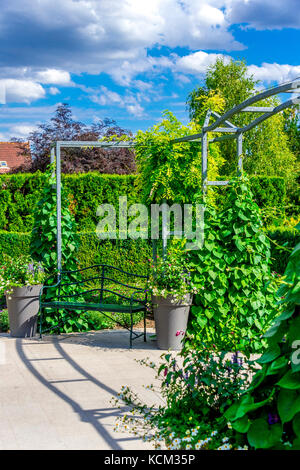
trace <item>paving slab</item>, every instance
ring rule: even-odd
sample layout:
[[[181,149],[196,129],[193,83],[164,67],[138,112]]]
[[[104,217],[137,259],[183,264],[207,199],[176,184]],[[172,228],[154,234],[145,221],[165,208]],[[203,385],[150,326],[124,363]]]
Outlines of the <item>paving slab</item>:
[[[12,338],[7,334],[0,334],[0,450],[37,449],[35,450],[58,449],[72,450],[77,449],[121,450],[153,449],[151,445],[132,435],[114,431],[116,418],[125,411],[114,407],[110,402],[112,397],[116,397],[123,385],[128,385],[150,404],[162,404],[159,398],[143,386],[156,382],[155,373],[151,368],[140,365],[136,360],[148,358],[156,363],[164,351],[157,349],[156,342],[150,340],[150,330],[146,344],[141,337],[134,341],[133,349],[128,349],[129,339],[128,332],[123,330],[101,330],[103,331],[54,336],[45,336],[41,341],[37,338],[29,339]]]

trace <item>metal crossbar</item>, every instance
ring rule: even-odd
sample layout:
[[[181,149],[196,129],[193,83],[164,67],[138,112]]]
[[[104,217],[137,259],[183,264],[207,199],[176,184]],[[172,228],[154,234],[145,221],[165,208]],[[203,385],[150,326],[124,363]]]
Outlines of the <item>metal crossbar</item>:
[[[263,91],[247,99],[243,102],[234,107],[221,116],[212,110],[208,110],[205,119],[201,133],[191,135],[171,140],[173,144],[185,142],[201,142],[202,164],[202,183],[203,193],[205,194],[208,186],[215,186],[226,185],[230,181],[208,181],[207,175],[208,161],[208,145],[212,143],[236,139],[238,175],[242,173],[243,161],[243,134],[252,129],[267,119],[289,107],[300,104],[300,78]],[[230,121],[231,117],[241,112],[263,113],[247,125],[241,128],[234,126]],[[280,94],[281,93],[292,93],[292,97],[286,101],[275,107],[257,106],[252,106],[269,97]],[[208,133],[227,133],[224,135],[215,137],[215,138],[208,140]],[[209,124],[211,117],[217,118],[213,123]]]

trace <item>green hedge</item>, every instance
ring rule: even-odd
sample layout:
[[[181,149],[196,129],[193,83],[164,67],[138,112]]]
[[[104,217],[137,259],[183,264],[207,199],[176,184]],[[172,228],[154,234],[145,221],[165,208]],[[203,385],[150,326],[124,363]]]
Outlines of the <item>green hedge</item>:
[[[62,175],[62,181],[69,195],[70,207],[77,223],[78,231],[94,231],[98,221],[96,214],[97,208],[100,204],[106,203],[113,204],[117,209],[119,196],[127,195],[129,205],[140,201],[140,196],[137,186],[137,175],[108,175],[91,172],[91,173],[68,175]],[[12,232],[30,232],[32,228],[34,207],[40,196],[41,190],[45,182],[45,176],[40,172],[33,174],[0,175],[0,230],[6,230]],[[261,207],[268,208],[281,208],[285,199],[285,190],[284,179],[277,177],[262,177],[258,176],[250,178],[254,196]],[[220,203],[222,206],[222,188],[215,189],[220,195]]]
[[[147,273],[148,260],[152,255],[152,248],[149,240],[99,240],[94,232],[80,232],[78,235],[80,248],[77,256],[80,267],[82,268],[96,264],[109,264],[127,271],[143,275]],[[25,254],[29,254],[30,233],[16,233],[0,231],[0,261],[1,255],[5,253],[15,257]]]
[[[69,175],[62,175],[62,181],[69,195],[70,207],[80,231],[93,231],[98,221],[96,214],[98,205],[105,203],[113,204],[117,209],[119,196],[127,195],[129,205],[140,201],[140,197],[136,186],[136,175],[106,175],[90,172],[92,173]],[[33,210],[36,203],[39,199],[42,188],[45,183],[45,178],[43,174],[39,172],[34,174],[0,175],[0,230],[6,230],[12,232],[27,232],[31,231],[33,220]]]
[[[271,240],[271,250],[272,266],[273,270],[281,274],[283,274],[287,265],[288,259],[291,252],[298,242],[300,244],[300,232],[295,229],[290,229],[283,227],[271,227],[267,230],[267,234]]]
[[[110,264],[125,270],[142,274],[146,274],[147,260],[152,257],[152,248],[150,240],[99,240],[94,232],[82,232],[78,234],[80,246],[78,257],[80,267],[90,266],[94,264]],[[277,272],[282,274],[284,272],[290,252],[300,240],[299,231],[294,229],[280,228],[271,228],[265,231],[272,241],[271,245],[272,269]],[[30,233],[16,233],[4,231],[0,231],[0,260],[3,253],[9,254],[16,257],[29,252]]]

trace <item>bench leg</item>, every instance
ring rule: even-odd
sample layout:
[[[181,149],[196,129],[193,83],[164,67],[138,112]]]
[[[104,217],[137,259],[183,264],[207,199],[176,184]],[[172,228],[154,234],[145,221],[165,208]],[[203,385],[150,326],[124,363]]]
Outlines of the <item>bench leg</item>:
[[[133,316],[131,311],[130,316],[131,314],[131,319],[130,334],[130,349],[132,349],[132,345],[133,339],[132,341],[133,333]]]
[[[144,312],[144,342],[145,342],[147,341],[146,336],[146,309]]]
[[[40,307],[40,314],[39,329],[39,338],[41,341],[42,337],[42,323],[43,315],[42,311],[43,313],[42,307]]]

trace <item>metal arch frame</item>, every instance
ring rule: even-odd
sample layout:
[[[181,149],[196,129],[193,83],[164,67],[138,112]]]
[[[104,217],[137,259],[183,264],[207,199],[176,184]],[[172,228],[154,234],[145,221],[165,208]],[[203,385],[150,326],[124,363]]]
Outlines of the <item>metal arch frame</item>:
[[[62,242],[61,219],[61,149],[64,148],[86,148],[86,149],[95,147],[102,148],[131,148],[135,145],[133,141],[106,142],[92,141],[56,141],[51,144],[50,151],[50,160],[52,165],[56,160],[56,196],[57,218],[57,265],[58,277],[60,277],[62,269]]]
[[[256,126],[265,120],[291,106],[300,104],[300,78],[263,91],[258,94],[247,99],[243,102],[231,109],[222,116],[212,110],[208,110],[201,133],[188,136],[172,140],[172,143],[198,141],[202,143],[201,154],[202,152],[202,185],[204,195],[208,186],[214,186],[227,185],[230,181],[208,181],[207,176],[208,154],[208,145],[211,143],[236,139],[236,143],[238,163],[238,174],[241,174],[243,167],[243,134]],[[253,112],[264,113],[249,124],[241,128],[237,127],[228,120],[238,112]],[[276,95],[282,93],[292,93],[297,95],[275,107],[261,107],[252,105],[266,98]],[[218,136],[208,141],[208,132],[226,133],[229,135]],[[217,118],[212,124],[209,124],[211,117]],[[219,127],[225,124],[228,127]]]
[[[228,181],[207,181],[207,174],[208,152],[208,144],[225,140],[236,139],[237,145],[238,167],[238,172],[242,171],[243,134],[265,120],[291,106],[300,104],[300,78],[266,90],[244,101],[221,116],[217,113],[211,110],[207,112],[203,128],[201,133],[188,136],[172,140],[171,143],[198,141],[202,143],[202,181],[203,193],[205,194],[208,186],[228,185]],[[61,149],[64,148],[134,148],[134,140],[129,141],[108,142],[90,141],[56,141],[51,144],[51,163],[56,163],[57,225],[57,263],[58,275],[59,277],[62,269],[62,244],[61,221]],[[289,93],[297,93],[299,94],[274,108],[251,106],[261,100],[284,92]],[[243,128],[239,128],[230,122],[231,117],[240,112],[254,112],[265,113]],[[218,136],[208,142],[208,132],[226,133],[230,135]],[[209,125],[211,117],[216,118],[215,122]],[[224,124],[228,127],[218,127]],[[153,254],[156,248],[153,247]],[[166,245],[166,239],[163,244]]]

